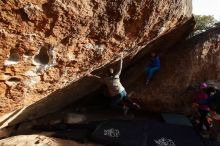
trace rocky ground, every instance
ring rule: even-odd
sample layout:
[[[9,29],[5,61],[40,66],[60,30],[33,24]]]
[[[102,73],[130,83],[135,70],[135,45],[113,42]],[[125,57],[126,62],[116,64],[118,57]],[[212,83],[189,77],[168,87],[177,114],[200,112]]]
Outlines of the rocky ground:
[[[116,110],[112,110],[105,106],[105,108],[97,103],[87,103],[83,102],[83,103],[79,102],[75,107],[81,107],[77,108],[69,107],[57,113],[51,114],[41,118],[32,121],[28,121],[15,126],[5,130],[5,139],[0,139],[0,145],[7,146],[31,146],[40,145],[45,146],[43,145],[51,146],[55,145],[60,146],[66,145],[83,146],[97,146],[101,145],[91,141],[91,139],[85,138],[80,138],[80,140],[70,140],[70,137],[74,135],[76,138],[76,133],[78,133],[77,139],[84,133],[75,129],[73,132],[63,128],[63,132],[61,135],[65,134],[64,139],[54,138],[54,134],[58,132],[50,129],[61,127],[57,125],[68,124],[85,124],[97,121],[97,122],[105,120],[116,119],[139,120],[147,120],[162,121],[162,116],[158,113],[147,113],[143,111],[129,111],[127,116],[124,116],[123,112]],[[209,139],[209,134],[204,131],[200,133],[205,139]],[[3,133],[1,129],[0,136]],[[13,135],[13,138],[9,135]],[[67,138],[69,140],[63,140]],[[11,137],[7,138],[9,136]]]
[[[163,121],[159,113],[148,113],[141,111],[136,111],[132,110],[128,112],[128,115],[124,115],[123,111],[119,110],[113,110],[106,106],[108,104],[106,100],[102,100],[105,106],[101,105],[97,102],[90,103],[80,101],[73,107],[69,107],[59,112],[45,116],[41,118],[35,120],[24,122],[20,124],[11,127],[5,128],[0,131],[1,138],[5,137],[5,139],[0,140],[0,145],[7,146],[14,146],[12,145],[25,146],[46,145],[51,146],[55,145],[59,146],[63,145],[86,146],[99,146],[99,144],[92,142],[91,139],[85,138],[81,138],[80,141],[69,140],[65,140],[58,138],[54,138],[55,133],[58,133],[52,127],[60,127],[54,125],[71,124],[84,124],[101,121],[113,119],[118,119],[135,120],[140,119],[144,120],[148,119],[150,120]],[[67,129],[62,131],[68,133],[64,139],[70,139],[71,134],[76,135],[77,132],[81,136],[84,132],[76,131],[70,131],[69,134]],[[53,129],[53,130],[48,131],[48,129]]]
[[[56,138],[53,138],[41,135],[19,135],[21,136],[16,136],[6,139],[0,141],[0,145],[3,146],[100,146],[102,145],[94,144],[84,144],[68,140],[64,140]]]

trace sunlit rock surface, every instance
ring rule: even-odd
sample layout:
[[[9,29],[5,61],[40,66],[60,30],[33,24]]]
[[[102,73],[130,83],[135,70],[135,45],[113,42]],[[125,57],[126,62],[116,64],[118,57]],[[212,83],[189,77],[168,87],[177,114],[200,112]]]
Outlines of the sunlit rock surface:
[[[16,136],[0,140],[0,145],[3,146],[15,146],[13,145],[20,146],[53,146],[85,146],[85,144],[83,144],[70,140],[64,140],[56,138],[53,138],[45,136],[38,134],[40,135],[24,135]],[[86,146],[100,146],[102,145],[94,144],[86,144]]]
[[[49,100],[39,101],[38,108],[32,107],[28,107],[29,112],[26,117],[36,116],[35,115],[53,111],[61,108],[95,89],[95,83],[82,79],[87,73],[100,68],[106,65],[116,62],[121,51],[129,64],[130,59],[134,56],[144,47],[156,40],[166,33],[171,32],[184,24],[192,17],[191,0],[145,0],[133,1],[129,0],[125,1],[119,0],[73,0],[71,1],[65,0],[4,0],[0,2],[0,66],[1,70],[0,75],[0,113],[3,114],[16,110],[34,103],[45,97]],[[178,37],[166,41],[168,43],[174,43],[190,29],[190,25],[179,32],[175,32]],[[54,92],[55,90],[57,94],[50,94]],[[35,114],[31,115],[31,111]]]

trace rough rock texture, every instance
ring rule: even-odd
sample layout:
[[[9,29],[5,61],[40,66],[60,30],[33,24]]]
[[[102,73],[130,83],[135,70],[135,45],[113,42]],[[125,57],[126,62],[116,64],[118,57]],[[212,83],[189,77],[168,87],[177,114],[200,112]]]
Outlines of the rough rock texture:
[[[69,103],[73,100],[86,94],[94,88],[94,84],[90,84],[82,79],[85,74],[99,68],[116,61],[120,52],[124,52],[125,57],[132,57],[151,41],[156,39],[188,21],[191,16],[191,0],[165,0],[161,1],[155,0],[143,0],[133,1],[129,0],[125,1],[119,0],[74,0],[70,1],[66,0],[2,0],[0,3],[0,67],[0,113],[7,113],[28,105],[32,104],[55,91],[64,87],[72,83],[71,89],[75,91],[64,96],[72,96],[72,99],[62,99]],[[49,99],[48,103],[50,103],[52,109],[57,109],[51,103],[61,101],[59,100]],[[169,42],[175,42],[175,39]],[[77,81],[80,79],[84,81]]]
[[[81,144],[77,142],[69,140],[64,140],[56,138],[51,138],[46,136],[40,135],[19,135],[21,136],[16,136],[0,140],[0,145],[3,146],[36,146],[100,146],[102,145],[94,144]]]
[[[140,76],[137,74],[132,80],[134,85],[128,90],[135,92],[133,95],[134,98],[139,98],[142,102],[145,108],[149,110],[160,111],[188,112],[191,108],[193,93],[196,89],[192,88],[192,86],[200,83],[205,81],[214,80],[220,80],[220,27],[213,29],[192,38],[181,43],[167,51],[162,54],[161,59],[161,69],[155,76],[149,87],[144,86],[144,78],[143,71]],[[141,64],[132,68],[125,74],[131,74],[136,70],[140,70],[144,68],[146,60],[141,60],[143,61],[138,63]]]

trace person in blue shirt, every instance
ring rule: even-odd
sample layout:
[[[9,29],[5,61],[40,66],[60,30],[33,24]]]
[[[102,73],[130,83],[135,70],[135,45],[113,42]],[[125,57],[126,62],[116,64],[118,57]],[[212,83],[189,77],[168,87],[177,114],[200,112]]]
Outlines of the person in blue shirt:
[[[147,67],[145,70],[146,78],[146,85],[148,85],[153,76],[156,72],[160,70],[160,60],[159,55],[155,54],[156,53],[151,53],[151,62]]]

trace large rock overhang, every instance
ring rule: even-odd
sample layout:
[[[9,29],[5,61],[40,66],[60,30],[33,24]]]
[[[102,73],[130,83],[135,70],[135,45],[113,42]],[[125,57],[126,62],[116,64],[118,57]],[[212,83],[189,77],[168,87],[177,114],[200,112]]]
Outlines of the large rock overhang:
[[[15,111],[4,115],[1,119],[2,127],[13,125],[27,120],[32,120],[57,111],[70,105],[81,98],[87,96],[97,90],[98,90],[101,84],[94,78],[85,77],[63,88],[58,90],[45,97],[37,102],[36,102],[31,105]],[[137,72],[134,73],[133,67],[138,66],[138,64],[147,53],[152,50],[156,50],[161,47],[163,49],[159,51],[166,51],[167,49],[175,44],[190,33],[193,28],[194,24],[194,19],[192,18],[184,24],[180,26],[176,29],[169,32],[165,34],[159,38],[153,41],[146,46],[138,53],[132,58],[124,58],[125,61],[122,75],[122,82],[126,88],[130,88],[137,78],[141,76],[139,75],[144,73],[141,72],[137,73]],[[94,71],[95,74],[103,74],[109,66],[114,66],[114,64],[110,65],[107,65],[101,68]],[[167,41],[171,39],[173,41]]]
[[[131,1],[71,1],[55,1],[49,0],[39,1],[35,0],[30,3],[29,1],[17,2],[9,1],[0,3],[2,12],[1,15],[2,20],[0,24],[1,30],[1,38],[0,42],[2,51],[0,52],[1,76],[0,88],[1,92],[1,114],[10,113],[3,116],[1,125],[13,124],[20,121],[36,118],[60,109],[72,103],[76,100],[84,96],[97,89],[99,85],[94,79],[84,77],[89,72],[95,71],[101,75],[107,66],[116,64],[118,58],[117,54],[124,53],[125,59],[125,68],[133,64],[149,51],[164,44],[164,50],[173,44],[182,39],[189,33],[193,26],[191,0],[159,1],[156,0],[135,2]],[[10,122],[6,121],[9,117]]]

